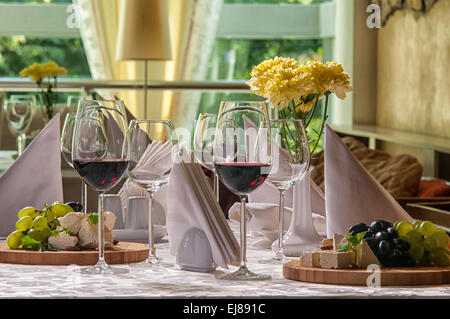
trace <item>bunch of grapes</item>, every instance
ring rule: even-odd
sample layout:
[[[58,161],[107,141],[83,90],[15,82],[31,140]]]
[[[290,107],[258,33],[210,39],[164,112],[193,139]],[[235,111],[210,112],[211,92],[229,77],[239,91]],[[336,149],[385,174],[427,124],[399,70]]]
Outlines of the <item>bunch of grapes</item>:
[[[450,254],[448,248],[449,238],[446,232],[429,221],[416,221],[412,224],[404,221],[400,221],[393,224],[383,220],[378,220],[373,222],[368,226],[362,222],[349,228],[349,233],[355,234],[364,232],[364,238],[369,246],[380,262],[383,267],[411,267],[418,264],[424,266],[450,266]]]
[[[49,206],[47,204],[44,209],[40,210],[33,207],[25,207],[18,212],[18,220],[15,225],[16,229],[8,236],[6,241],[9,248],[12,249],[16,249],[20,248],[34,250],[43,251],[48,249],[48,238],[50,237],[60,224],[58,218],[63,216],[70,212],[74,211],[74,203],[69,203],[65,204],[61,202],[56,202]]]
[[[449,236],[443,229],[438,227],[429,221],[420,221],[418,220],[411,224],[405,221],[397,222],[393,225],[401,238],[408,242],[410,246],[409,252],[417,263],[422,266],[432,266],[430,265],[446,267],[450,265]]]

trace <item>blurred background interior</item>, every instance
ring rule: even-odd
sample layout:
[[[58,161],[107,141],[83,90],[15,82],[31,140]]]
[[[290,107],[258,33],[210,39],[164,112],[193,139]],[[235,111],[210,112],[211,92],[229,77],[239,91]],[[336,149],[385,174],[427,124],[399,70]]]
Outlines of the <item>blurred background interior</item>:
[[[25,135],[25,143],[29,143],[47,121],[36,83],[27,78],[20,78],[20,70],[35,63],[53,61],[67,69],[67,75],[58,78],[56,107],[64,121],[65,113],[76,110],[78,99],[85,97],[120,98],[124,100],[131,118],[172,119],[176,128],[185,128],[192,132],[199,113],[216,113],[222,100],[262,99],[250,93],[246,84],[253,67],[264,60],[278,56],[290,56],[302,63],[312,60],[338,61],[352,77],[353,92],[343,101],[334,98],[330,107],[329,123],[341,136],[353,136],[344,140],[363,163],[396,198],[425,198],[450,196],[446,180],[450,180],[450,89],[450,0],[391,0],[387,1],[365,0],[76,0],[0,0],[0,98],[2,106],[0,128],[0,170],[4,171],[14,159],[19,135],[23,133],[11,127],[6,104],[13,99],[35,96],[37,106]],[[80,187],[76,173],[63,162],[65,200],[79,200]],[[410,157],[396,161],[394,167],[377,174],[378,167],[366,159],[385,158],[386,154],[393,157],[406,153]],[[421,180],[406,192],[392,184],[388,174],[396,169],[404,171],[402,183],[407,184],[408,178]],[[380,28],[370,28],[368,24],[372,12],[367,10],[371,3],[380,4]],[[323,165],[319,156],[315,161],[316,171],[313,176],[317,184],[321,184]],[[134,17],[145,10],[153,22],[139,25]],[[431,179],[444,184],[433,184],[433,191],[421,189]],[[96,195],[89,195],[92,210],[96,207]]]

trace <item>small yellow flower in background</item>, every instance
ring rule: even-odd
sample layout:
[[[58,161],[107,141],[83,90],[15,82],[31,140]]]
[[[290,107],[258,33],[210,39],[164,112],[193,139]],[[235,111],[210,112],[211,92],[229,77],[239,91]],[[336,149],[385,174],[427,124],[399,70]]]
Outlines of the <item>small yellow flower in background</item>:
[[[276,57],[276,58],[265,61],[253,68],[250,80],[246,82],[249,86],[257,95],[265,97],[272,107],[279,106],[280,110],[289,105],[292,99],[299,98],[307,93],[311,86],[311,80],[299,65],[295,59],[289,58]]]
[[[308,62],[304,67],[304,69],[309,75],[313,84],[313,92],[323,95],[327,93],[335,93],[338,98],[343,99],[346,97],[346,93],[352,91],[353,89],[350,85],[350,75],[344,72],[343,65],[336,62],[330,62],[324,63],[316,61]]]
[[[67,74],[67,70],[65,68],[61,67],[57,64],[52,61],[45,63],[41,64],[35,63],[28,67],[23,69],[20,73],[20,77],[30,77],[30,79],[37,82],[41,81],[45,77],[54,77]]]

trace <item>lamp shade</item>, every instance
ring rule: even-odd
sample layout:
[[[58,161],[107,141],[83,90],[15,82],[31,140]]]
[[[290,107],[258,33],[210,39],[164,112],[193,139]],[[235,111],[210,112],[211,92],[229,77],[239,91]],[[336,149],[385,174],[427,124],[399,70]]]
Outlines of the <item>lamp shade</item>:
[[[116,50],[116,60],[171,60],[171,55],[170,35],[169,31],[167,5],[165,0],[121,0],[121,9]]]

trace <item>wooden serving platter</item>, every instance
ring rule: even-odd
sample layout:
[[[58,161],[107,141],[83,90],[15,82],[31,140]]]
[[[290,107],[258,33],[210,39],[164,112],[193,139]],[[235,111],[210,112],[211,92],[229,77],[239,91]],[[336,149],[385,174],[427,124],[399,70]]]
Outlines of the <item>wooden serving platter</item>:
[[[369,275],[373,278],[375,272],[364,269],[327,269],[301,266],[299,260],[287,262],[283,266],[283,276],[288,279],[299,281],[324,284],[349,285],[366,286]],[[416,267],[412,268],[381,268],[380,273],[380,286],[408,286],[435,285],[450,284],[450,267],[433,267],[423,268]],[[372,283],[371,279],[369,282]]]
[[[67,251],[47,251],[43,252],[24,250],[20,249],[14,250],[8,248],[6,244],[0,244],[0,263],[22,264],[31,265],[69,265],[73,264],[80,265],[94,265],[98,259],[98,250]],[[140,243],[120,242],[112,248],[105,249],[105,259],[108,264],[122,264],[139,262],[145,260],[148,256],[148,245]]]

